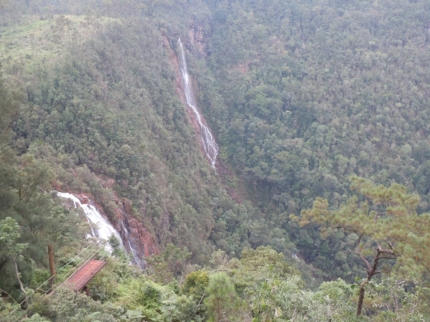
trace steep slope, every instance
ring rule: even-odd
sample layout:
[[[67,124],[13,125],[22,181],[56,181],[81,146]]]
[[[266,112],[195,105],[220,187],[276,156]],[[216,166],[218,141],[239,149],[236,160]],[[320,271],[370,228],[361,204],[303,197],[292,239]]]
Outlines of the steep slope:
[[[221,247],[231,254],[237,254],[246,246],[273,244],[279,251],[287,251],[291,245],[285,235],[277,231],[271,232],[259,212],[250,203],[238,204],[229,196],[219,177],[206,159],[187,111],[188,107],[182,102],[178,91],[177,66],[174,61],[180,54],[176,40],[182,35],[192,65],[203,62],[204,55],[193,56],[199,51],[192,39],[188,39],[193,21],[204,27],[202,21],[184,17],[172,23],[182,27],[168,31],[161,26],[167,11],[161,6],[149,16],[150,20],[138,16],[134,18],[58,15],[40,20],[33,16],[25,16],[24,21],[4,27],[2,42],[8,49],[1,54],[8,59],[5,69],[9,82],[18,81],[27,98],[14,125],[14,149],[20,153],[31,152],[36,158],[48,162],[57,174],[54,186],[57,190],[85,194],[101,206],[113,225],[121,232],[121,221],[125,218],[135,229],[130,229],[133,240],[145,243],[140,249],[163,249],[168,242],[187,249],[192,253],[192,262],[204,264],[215,249]],[[199,104],[203,111],[212,106]]]
[[[206,186],[211,180],[210,168],[206,170],[207,179],[202,182],[199,175],[184,175],[195,166],[205,168],[205,162],[196,148],[187,142],[193,142],[193,132],[187,125],[183,106],[175,96],[172,80],[172,75],[159,34],[148,25],[127,25],[115,24],[106,26],[106,30],[96,36],[89,42],[69,50],[53,69],[40,67],[34,74],[44,76],[39,83],[28,83],[26,89],[28,102],[14,128],[18,137],[24,138],[25,147],[37,140],[44,141],[34,150],[51,149],[50,157],[56,161],[63,155],[62,165],[64,175],[60,175],[58,184],[62,189],[95,194],[101,201],[114,222],[116,204],[100,195],[108,194],[108,188],[102,188],[98,196],[96,191],[84,187],[81,180],[74,180],[67,172],[84,166],[81,171],[90,171],[98,176],[115,179],[115,189],[122,195],[133,201],[132,212],[153,227],[157,227],[158,243],[164,243],[172,238],[167,236],[174,217],[184,213],[181,204],[183,191],[203,190],[203,194],[190,198],[189,203],[197,203],[200,198],[207,198]],[[184,231],[172,236],[183,236],[185,241],[193,238],[184,226]],[[97,184],[98,178],[85,176],[86,184]],[[201,230],[207,232],[211,225],[206,222]],[[190,226],[201,226],[196,221]],[[183,150],[194,151],[188,154]]]
[[[348,196],[349,175],[356,174],[386,184],[395,181],[419,192],[422,198],[419,211],[428,211],[428,121],[430,117],[427,67],[429,60],[429,6],[427,1],[299,1],[289,2],[273,0],[269,1],[206,1],[213,12],[213,17],[209,64],[224,102],[218,109],[207,109],[207,116],[217,134],[223,160],[231,164],[242,177],[270,222],[288,232],[305,258],[327,272],[334,266],[338,268],[334,275],[355,274],[340,246],[350,241],[333,236],[328,240],[320,240],[313,229],[301,230],[288,220],[288,216],[310,206],[317,196],[328,198],[335,206]],[[210,91],[210,81],[202,78],[199,87]],[[200,96],[205,105],[212,95]]]
[[[347,196],[348,177],[355,173],[385,183],[395,180],[421,192],[420,212],[428,209],[427,119],[428,115],[427,74],[423,72],[428,61],[428,6],[425,1],[407,2],[320,1],[287,3],[274,0],[268,3],[260,1],[231,2],[225,1],[157,2],[140,6],[130,0],[130,10],[121,10],[113,4],[94,6],[107,17],[85,16],[49,16],[29,24],[19,30],[25,42],[13,41],[13,23],[5,28],[3,39],[6,73],[25,90],[27,100],[14,127],[15,135],[14,147],[20,153],[31,152],[39,158],[49,161],[56,170],[58,187],[67,191],[90,193],[115,224],[122,203],[144,225],[161,249],[168,241],[192,251],[195,262],[204,262],[216,247],[235,255],[245,246],[271,245],[287,254],[297,251],[288,236],[294,240],[303,258],[324,270],[327,278],[340,275],[352,277],[358,273],[352,259],[344,254],[343,247],[353,242],[340,232],[323,241],[313,229],[301,230],[287,218],[309,206],[316,196],[325,196],[336,205]],[[204,157],[189,117],[178,93],[178,37],[183,40],[197,103],[220,144],[219,164],[233,167],[241,179],[224,180],[237,201],[252,195],[252,202],[234,203]],[[58,6],[57,12],[79,10]],[[233,192],[242,191],[240,199]],[[238,182],[247,182],[243,188]]]

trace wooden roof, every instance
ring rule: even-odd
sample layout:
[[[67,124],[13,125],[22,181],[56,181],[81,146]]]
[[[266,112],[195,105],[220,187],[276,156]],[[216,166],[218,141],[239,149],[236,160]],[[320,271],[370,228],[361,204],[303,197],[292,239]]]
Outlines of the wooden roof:
[[[63,283],[71,288],[75,291],[81,291],[88,282],[106,265],[106,261],[95,260],[91,259],[82,266]]]

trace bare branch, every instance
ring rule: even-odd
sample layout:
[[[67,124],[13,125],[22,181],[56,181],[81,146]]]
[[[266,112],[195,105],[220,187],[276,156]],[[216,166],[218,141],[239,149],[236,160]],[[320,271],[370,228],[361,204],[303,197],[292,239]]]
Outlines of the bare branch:
[[[394,251],[393,247],[391,242],[387,241],[386,242],[389,246],[392,251]]]
[[[388,254],[394,256],[396,256],[393,250],[386,249],[382,249],[382,248],[378,242],[378,245],[377,250],[378,254]]]
[[[13,260],[15,271],[16,276],[20,286],[21,291],[23,292],[24,296],[25,307],[27,308],[28,306],[28,299],[27,292],[26,292],[20,277],[20,275],[17,264],[16,257],[12,257]]]
[[[358,247],[357,246],[356,252],[365,263],[368,269],[368,272],[371,272],[372,270],[372,268],[369,262],[363,255],[360,248]]]
[[[356,243],[358,248],[358,244],[359,245],[361,241],[364,236],[364,234],[361,234],[357,240]]]

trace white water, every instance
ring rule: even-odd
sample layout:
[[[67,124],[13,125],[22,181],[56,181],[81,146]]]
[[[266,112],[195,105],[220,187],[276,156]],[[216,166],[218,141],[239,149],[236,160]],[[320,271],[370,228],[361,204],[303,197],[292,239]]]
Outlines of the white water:
[[[218,146],[209,128],[204,120],[199,113],[192,89],[192,84],[187,70],[187,66],[186,62],[185,53],[180,37],[178,41],[181,53],[181,64],[180,69],[182,77],[186,101],[187,104],[191,109],[195,116],[200,128],[200,138],[203,145],[204,151],[206,156],[209,160],[213,168],[215,168],[216,160],[218,153]]]
[[[91,237],[104,241],[108,242],[112,235],[117,238],[123,248],[124,246],[121,238],[119,233],[98,211],[94,206],[87,204],[82,204],[80,200],[74,195],[69,193],[57,192],[57,195],[60,197],[69,199],[73,201],[75,208],[78,207],[82,208],[89,222],[92,223],[91,228]],[[112,254],[113,250],[109,243],[105,243],[105,250]]]
[[[126,235],[126,238],[135,263],[141,267],[142,267],[142,260],[141,260],[136,252],[136,251],[132,246],[130,242],[129,233],[129,232],[125,226],[124,223],[121,223],[122,227],[123,228]]]

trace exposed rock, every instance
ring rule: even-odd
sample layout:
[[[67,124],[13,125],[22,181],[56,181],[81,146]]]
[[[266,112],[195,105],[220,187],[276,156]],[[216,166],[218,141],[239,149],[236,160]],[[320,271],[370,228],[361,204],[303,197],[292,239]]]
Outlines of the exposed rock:
[[[125,227],[129,230],[130,242],[141,258],[149,256],[153,254],[159,254],[158,248],[152,236],[142,224],[135,217],[129,216],[124,218],[124,223]]]
[[[115,192],[113,192],[113,201],[117,206],[116,211],[116,221],[112,222],[109,218],[101,205],[94,201],[95,197],[81,193],[73,193],[80,200],[82,204],[91,204],[96,207],[100,214],[111,223],[120,234],[123,244],[130,256],[136,264],[142,268],[145,268],[146,262],[144,258],[154,254],[159,254],[159,250],[152,233],[147,230],[143,224],[143,223],[131,215],[132,201],[126,198],[119,198]]]
[[[183,85],[181,80],[180,67],[178,59],[174,52],[170,46],[168,39],[164,36],[164,46],[168,52],[169,58],[175,73],[176,92],[179,97],[184,105],[187,106],[186,99],[184,93]],[[195,114],[187,107],[186,112],[189,120],[197,134],[196,139],[196,143],[200,145],[203,150],[202,142],[198,138],[201,130],[196,118]],[[202,121],[205,122],[203,115],[201,115]],[[192,82],[193,86],[196,82]]]
[[[193,23],[190,25],[189,34],[192,47],[196,49],[199,55],[197,56],[201,57],[205,57],[208,56],[209,50],[208,51],[207,40],[206,42],[207,37],[204,28],[200,25]]]
[[[115,202],[118,206],[117,211],[118,222],[116,225],[117,230],[119,231],[125,247],[135,261],[141,268],[145,268],[146,264],[144,258],[154,254],[158,254],[159,250],[152,233],[148,231],[141,221],[140,221],[131,215],[132,201],[126,198],[119,198],[115,193]]]
[[[82,193],[78,194],[75,194],[76,197],[80,200],[82,204],[89,204],[90,202],[90,197],[89,197],[86,195]],[[97,205],[96,204],[96,209],[97,207],[99,211],[102,208]],[[103,213],[103,211],[100,212]],[[106,218],[108,217],[106,216],[105,216]],[[92,199],[94,199],[93,197]]]
[[[177,94],[181,99],[181,101],[185,102],[185,97],[182,90],[181,77],[180,75],[179,62],[176,56],[169,43],[169,42],[168,38],[164,36],[163,39],[164,48],[166,49],[169,57],[169,59],[172,64],[173,70],[175,73],[175,89]]]
[[[243,204],[243,200],[249,199],[248,193],[245,188],[246,184],[239,179],[239,178],[235,176],[234,171],[225,163],[220,160],[217,164],[217,171],[225,187],[226,191],[231,198],[239,204]]]

